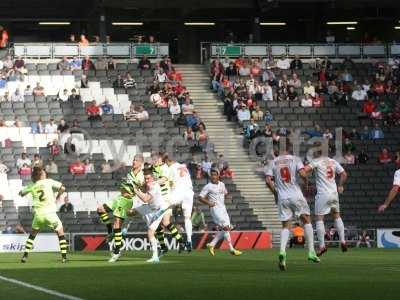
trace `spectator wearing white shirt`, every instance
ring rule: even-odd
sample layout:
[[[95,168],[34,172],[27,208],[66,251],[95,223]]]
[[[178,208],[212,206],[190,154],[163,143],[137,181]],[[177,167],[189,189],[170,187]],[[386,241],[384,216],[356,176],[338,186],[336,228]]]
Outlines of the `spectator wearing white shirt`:
[[[84,161],[85,173],[86,174],[90,174],[95,173],[95,169],[93,163],[90,162],[89,159],[87,159]]]
[[[357,85],[356,89],[353,91],[352,95],[352,99],[356,101],[358,102],[356,103],[360,103],[366,100],[367,94],[367,93],[363,88],[362,90],[361,86]]]
[[[168,77],[163,68],[160,68],[159,72],[156,75],[156,79],[159,83],[163,83],[167,82]]]
[[[263,101],[273,101],[273,91],[271,86],[270,86],[267,81],[263,87],[262,91],[263,91],[262,97]]]
[[[293,86],[296,90],[297,89],[301,88],[302,84],[301,80],[299,79],[297,74],[295,73],[293,73],[292,77],[293,78],[289,80],[289,86]],[[314,91],[315,93],[315,90]]]
[[[26,153],[22,153],[20,158],[17,159],[17,161],[16,165],[19,170],[23,165],[27,164],[26,165],[30,167],[32,163],[30,159],[27,157]]]
[[[195,109],[193,103],[192,105],[189,97],[190,96],[186,96],[185,101],[185,102],[182,106],[182,112],[185,116],[188,115],[192,115],[194,110]]]
[[[308,95],[307,94],[311,95],[311,97],[315,97],[315,89],[313,85],[312,86],[311,81],[307,81],[305,87],[304,85],[303,91],[304,95]]]
[[[179,116],[181,112],[181,108],[178,103],[176,98],[174,97],[170,103],[169,104],[169,111],[172,117],[172,119],[176,120]]]
[[[58,133],[57,132],[58,126],[54,121],[54,119],[50,119],[50,122],[49,123],[45,125],[45,133],[50,134]]]
[[[209,157],[205,156],[203,161],[201,163],[201,168],[203,172],[203,173],[207,178],[210,174],[210,171],[212,167],[212,162],[208,160],[208,158]]]
[[[250,114],[250,112],[246,105],[242,105],[238,111],[237,113],[237,117],[240,125],[242,126],[244,121],[249,121],[251,117]]]
[[[68,91],[67,89],[63,89],[62,91],[61,89],[58,95],[58,99],[62,101],[68,101],[69,98]]]
[[[306,97],[301,100],[301,106],[304,107],[312,107],[313,105],[313,101],[311,95],[307,94],[304,96]]]
[[[0,174],[6,174],[10,171],[8,167],[0,160]]]
[[[57,174],[58,172],[58,167],[56,163],[55,163],[53,159],[50,158],[47,165],[45,167],[45,171],[50,174]]]
[[[284,70],[286,70],[290,69],[290,60],[283,55],[282,56],[281,58],[277,60],[277,68]]]

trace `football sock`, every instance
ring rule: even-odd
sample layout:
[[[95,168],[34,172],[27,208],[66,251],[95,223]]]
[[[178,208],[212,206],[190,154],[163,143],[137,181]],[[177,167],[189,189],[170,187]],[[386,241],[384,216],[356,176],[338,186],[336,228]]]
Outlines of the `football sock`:
[[[227,231],[225,231],[224,234],[224,238],[227,242],[229,246],[230,250],[231,251],[235,250],[232,244],[231,239],[230,233]]]
[[[153,257],[157,257],[158,256],[157,249],[157,239],[154,237],[153,236],[150,240],[153,256]]]
[[[325,229],[324,222],[322,221],[316,221],[316,227],[317,235],[319,243],[319,247],[322,248],[326,247],[325,246],[325,239],[324,241],[325,233]]]
[[[344,224],[341,218],[340,217],[336,219],[335,220],[335,226],[338,233],[339,237],[341,243],[345,243],[344,225]]]
[[[64,235],[58,237],[59,239],[59,241],[60,251],[63,259],[64,257],[64,260],[67,256],[67,240],[66,242],[65,237]]]
[[[30,234],[25,244],[25,251],[23,256],[26,257],[27,257],[29,253],[33,248],[33,243],[36,236],[35,236],[31,234]]]
[[[111,234],[112,232],[112,225],[107,212],[101,213],[102,212],[98,212],[98,214],[101,220],[107,227],[108,234]]]
[[[286,248],[289,237],[290,232],[289,229],[285,228],[284,227],[281,231],[280,242],[280,252],[282,253],[286,252]]]
[[[187,240],[190,244],[192,241],[192,222],[190,218],[185,218],[185,229],[187,237]]]
[[[167,249],[165,242],[165,236],[163,231],[161,230],[157,230],[155,234],[155,236],[159,243],[162,250],[163,248],[163,250]]]
[[[175,225],[175,224],[170,223],[167,227],[171,234],[178,242],[182,242],[183,240],[183,239]]]
[[[218,231],[215,235],[213,240],[210,243],[211,246],[213,247],[217,246],[216,245],[219,241],[220,240],[224,238],[224,232],[222,231]]]
[[[305,234],[305,238],[307,243],[309,252],[313,252],[315,251],[314,246],[314,237],[313,228],[311,224],[309,223],[304,225]]]
[[[122,246],[122,233],[120,228],[114,228],[114,254],[119,254],[121,246]]]

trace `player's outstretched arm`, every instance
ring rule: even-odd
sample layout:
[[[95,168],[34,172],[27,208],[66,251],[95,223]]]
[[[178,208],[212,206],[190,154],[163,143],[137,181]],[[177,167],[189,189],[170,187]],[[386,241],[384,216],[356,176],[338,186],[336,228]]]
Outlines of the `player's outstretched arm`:
[[[347,172],[344,171],[340,173],[339,176],[338,191],[339,193],[343,193],[344,191],[344,185],[347,180],[348,177]]]
[[[276,202],[277,200],[277,192],[275,186],[275,182],[274,184],[273,177],[268,175],[266,177],[266,182],[267,186],[274,195],[275,199]]]
[[[62,195],[66,190],[66,188],[62,185],[58,191],[57,195],[56,196],[56,200],[58,201]]]
[[[144,202],[146,203],[150,203],[152,200],[152,195],[149,193],[142,192],[141,190],[136,188],[137,187],[134,187],[134,191],[137,196]]]
[[[381,213],[385,211],[385,210],[391,203],[396,197],[399,191],[399,186],[395,186],[397,185],[393,186],[388,195],[385,201],[382,205],[379,206],[378,211],[379,212]]]

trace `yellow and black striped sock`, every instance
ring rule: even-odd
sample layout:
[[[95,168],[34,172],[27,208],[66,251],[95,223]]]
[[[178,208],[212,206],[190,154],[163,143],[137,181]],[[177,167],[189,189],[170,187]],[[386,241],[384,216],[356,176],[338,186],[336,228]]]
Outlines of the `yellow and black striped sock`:
[[[25,244],[25,248],[24,257],[27,257],[29,253],[33,248],[33,243],[36,236],[35,236],[31,234],[30,234]]]
[[[165,236],[163,231],[161,230],[157,230],[155,236],[157,239],[160,245],[161,249],[165,249],[167,248],[165,242]]]
[[[67,256],[67,249],[68,245],[66,239],[65,241],[65,236],[59,236],[59,241],[60,251],[63,259],[64,257],[64,260]]]
[[[175,225],[171,223],[167,227],[171,234],[178,242],[182,242],[183,240],[183,239]]]
[[[120,228],[114,228],[114,254],[119,254],[121,246],[122,246],[122,233]]]
[[[101,213],[103,212],[98,212],[99,217],[101,220],[107,227],[108,234],[111,234],[112,232],[112,227],[110,219],[107,212]]]

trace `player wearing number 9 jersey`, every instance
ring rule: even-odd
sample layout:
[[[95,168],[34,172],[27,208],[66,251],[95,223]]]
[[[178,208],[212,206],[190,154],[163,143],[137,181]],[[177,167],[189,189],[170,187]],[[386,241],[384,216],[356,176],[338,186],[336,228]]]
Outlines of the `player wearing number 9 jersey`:
[[[193,204],[193,199],[194,195],[192,182],[189,171],[185,165],[168,158],[166,154],[163,157],[163,161],[168,165],[170,170],[170,174],[169,178],[172,183],[171,198],[171,205],[181,205],[185,221],[185,231],[187,236],[186,249],[190,252],[192,248],[192,223],[191,219]]]
[[[32,181],[33,183],[24,188],[19,194],[23,197],[29,194],[32,196],[33,208],[34,216],[32,224],[32,231],[27,240],[25,246],[25,251],[23,256],[21,262],[25,263],[28,257],[29,252],[33,249],[33,242],[39,231],[43,229],[50,228],[56,232],[58,236],[62,258],[62,262],[66,262],[67,254],[67,243],[64,236],[63,226],[59,218],[56,213],[57,209],[56,202],[65,191],[65,189],[62,183],[51,179],[47,179],[47,174],[42,168],[34,167],[32,174]],[[57,196],[55,197],[55,192],[57,192]]]
[[[325,233],[324,216],[328,214],[332,214],[335,226],[339,235],[341,246],[343,252],[347,251],[344,230],[344,225],[340,216],[339,199],[339,193],[343,193],[343,186],[347,179],[347,175],[344,169],[337,161],[326,156],[321,156],[321,152],[317,152],[317,157],[310,162],[310,164],[305,167],[307,173],[314,171],[316,182],[317,193],[315,199],[315,214],[317,218],[316,225],[317,236],[319,241],[319,250],[316,255],[320,256],[327,251],[324,239]],[[338,186],[336,183],[336,174],[341,178]]]
[[[299,216],[304,224],[305,237],[308,247],[308,260],[315,262],[319,262],[319,258],[316,256],[314,248],[314,237],[310,217],[310,210],[308,204],[303,195],[297,179],[298,175],[306,179],[306,175],[302,161],[297,157],[289,154],[285,151],[270,162],[266,170],[266,183],[275,196],[277,201],[279,217],[282,223],[282,229],[280,239],[279,267],[282,271],[286,270],[286,248],[289,237],[291,224],[290,222],[294,215]]]

